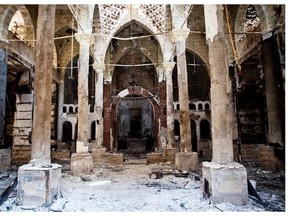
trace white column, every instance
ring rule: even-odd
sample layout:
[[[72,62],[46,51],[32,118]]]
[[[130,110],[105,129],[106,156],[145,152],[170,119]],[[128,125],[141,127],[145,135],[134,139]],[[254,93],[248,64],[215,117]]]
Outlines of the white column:
[[[79,33],[75,35],[80,45],[79,52],[79,58],[78,81],[78,116],[77,114],[78,120],[77,140],[76,149],[76,153],[88,152],[88,131],[89,127],[88,122],[88,115],[89,111],[88,100],[88,84],[89,62],[89,51],[90,45],[93,40],[91,33]]]
[[[93,67],[96,73],[96,90],[95,97],[96,117],[96,148],[98,148],[102,147],[103,143],[103,74],[105,69],[105,65],[104,63],[100,64],[99,63],[95,63],[94,62]]]
[[[58,85],[58,111],[57,128],[57,138],[58,150],[60,150],[60,145],[59,145],[62,139],[63,135],[63,128],[62,123],[63,123],[61,118],[63,115],[63,111],[64,97],[64,81],[65,80],[61,79]]]
[[[166,77],[166,104],[167,110],[166,114],[167,120],[167,135],[168,147],[170,148],[174,147],[174,117],[173,98],[173,90],[172,73],[173,69],[175,66],[175,62],[163,62],[162,64],[164,68]]]

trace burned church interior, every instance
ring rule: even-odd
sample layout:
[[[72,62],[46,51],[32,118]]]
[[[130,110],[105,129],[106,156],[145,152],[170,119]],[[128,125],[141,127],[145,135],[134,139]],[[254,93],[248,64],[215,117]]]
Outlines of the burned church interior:
[[[212,4],[44,4],[11,5],[0,4],[0,190],[1,194],[0,211],[53,211],[52,206],[64,202],[56,211],[99,211],[107,211],[203,211],[210,206],[215,210],[229,211],[233,210],[244,211],[285,211],[285,5],[235,4],[228,5]],[[130,191],[131,196],[139,196],[147,194],[144,204],[130,207],[113,200],[113,208],[99,199],[101,195],[95,183],[100,180],[108,185],[119,185],[111,192],[117,197],[117,191],[129,185],[136,177],[148,180],[145,184],[138,179],[138,191]],[[186,194],[185,198],[177,198],[177,194],[166,195],[172,203],[166,205],[163,197],[162,201],[149,207],[149,198],[173,187],[173,193]],[[80,189],[74,200],[67,201],[77,187],[77,182],[95,195],[87,199],[81,198]],[[204,208],[193,209],[193,190],[199,192]],[[72,207],[79,197],[81,203],[92,202],[94,207]],[[150,189],[162,186],[157,192],[145,191],[145,187]]]

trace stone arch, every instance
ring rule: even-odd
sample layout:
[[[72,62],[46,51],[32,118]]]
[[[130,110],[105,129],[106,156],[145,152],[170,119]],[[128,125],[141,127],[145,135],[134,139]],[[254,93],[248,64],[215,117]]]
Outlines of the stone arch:
[[[258,44],[261,39],[261,35],[260,33],[258,34],[235,34],[234,37],[235,42],[238,53],[240,59],[240,63],[246,59],[248,54],[246,50],[251,50],[258,46]],[[264,32],[272,28],[274,24],[273,21],[274,20],[273,16],[274,12],[273,10],[273,6],[253,5],[252,5],[255,9],[260,20],[260,24],[255,28],[250,31],[255,32],[255,31],[260,32]],[[240,5],[237,10],[236,15],[234,22],[234,32],[244,32],[244,25],[246,13],[248,5]]]
[[[32,46],[34,46],[34,42],[30,40],[34,40],[35,40],[36,33],[35,28],[35,20],[32,20],[32,18],[29,11],[29,8],[24,5],[10,5],[8,6],[1,6],[3,9],[0,16],[0,20],[3,20],[2,24],[0,25],[0,29],[1,35],[6,39],[10,38],[9,37],[9,26],[16,12],[19,10],[23,19],[24,25],[24,29],[25,35],[23,35],[24,37],[19,39],[29,40],[26,43]]]
[[[79,44],[74,36],[73,41],[73,54],[71,49],[72,43],[72,41],[70,36],[72,35],[72,31],[76,34],[76,30],[75,26],[66,25],[56,30],[55,34],[55,38],[59,37],[63,37],[67,36],[67,38],[63,38],[55,40],[54,39],[54,43],[56,48],[56,55],[58,56],[57,61],[57,65],[59,65],[59,69],[60,73],[64,75],[66,67],[72,59],[79,55]],[[71,55],[72,52],[72,57]]]
[[[136,18],[135,19],[127,18],[128,14],[126,14],[126,19],[122,18],[114,29],[116,29],[110,33],[110,37],[107,37],[102,46],[104,48],[102,49],[103,53],[102,54],[100,53],[101,56],[105,56],[105,54],[114,36],[120,31],[129,25],[133,22],[147,30],[151,35],[152,36],[157,40],[160,47],[161,53],[159,53],[162,59],[163,57],[163,49],[164,45],[162,41],[164,41],[162,37],[164,36],[157,35],[155,32],[157,32],[155,28],[150,24],[152,23],[147,22],[146,19],[140,20]]]
[[[186,50],[186,62],[187,66],[188,84],[189,100],[192,101],[196,100],[200,100],[204,101],[209,100],[210,88],[210,80],[209,71],[207,65],[199,55],[191,50],[187,49]],[[177,101],[179,96],[178,93],[177,67],[174,67],[172,75],[173,83],[173,98]],[[174,57],[174,60],[177,64],[177,59],[178,58]]]
[[[153,118],[154,130],[154,148],[160,147],[158,145],[158,136],[159,132],[158,121],[160,115],[161,109],[160,111],[159,101],[157,101],[149,91],[139,86],[139,90],[136,92],[134,92],[134,95],[142,97],[147,97],[148,100],[152,107],[153,114],[154,120]],[[128,87],[128,88],[120,92],[113,100],[111,104],[111,114],[110,127],[108,128],[112,128],[112,130],[116,130],[115,129],[112,124],[116,123],[117,121],[117,114],[118,106],[120,102],[124,97],[133,95],[133,92],[132,87]],[[117,138],[113,139],[113,148],[117,150],[116,142]],[[117,134],[113,131],[112,134]]]

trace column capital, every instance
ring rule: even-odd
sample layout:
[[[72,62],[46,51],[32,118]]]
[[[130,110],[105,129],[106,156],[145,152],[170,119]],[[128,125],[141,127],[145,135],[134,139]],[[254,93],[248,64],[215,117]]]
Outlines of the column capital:
[[[76,33],[75,36],[76,40],[80,43],[82,42],[86,42],[90,44],[93,44],[94,42],[94,38],[92,33],[78,32],[80,33]]]
[[[173,70],[175,66],[175,62],[163,62],[162,65],[165,71],[165,73],[172,72],[172,70]]]
[[[173,42],[180,41],[185,41],[188,36],[190,32],[190,29],[186,28],[184,29],[173,29],[171,33],[171,39]]]
[[[93,63],[93,69],[94,69],[96,73],[103,73],[105,69],[105,63],[95,63],[97,62]]]

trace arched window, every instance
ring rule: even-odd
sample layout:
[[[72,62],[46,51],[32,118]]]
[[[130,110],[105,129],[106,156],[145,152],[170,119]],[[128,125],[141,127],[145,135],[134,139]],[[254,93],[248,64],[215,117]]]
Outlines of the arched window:
[[[67,112],[67,108],[64,106],[63,105],[62,112],[65,113]]]
[[[180,140],[180,125],[178,120],[174,120],[174,133],[176,137],[177,135]]]
[[[196,105],[195,104],[191,104],[190,102],[189,106],[189,110],[196,110]]]
[[[180,105],[178,103],[176,106],[177,111],[178,110],[180,110]]]
[[[63,133],[62,142],[65,142],[72,141],[72,126],[71,122],[67,121],[66,120],[63,124]]]
[[[73,113],[73,107],[71,105],[69,108],[69,113]]]
[[[205,110],[210,110],[210,107],[208,103],[206,103],[205,106]]]
[[[200,138],[203,139],[211,139],[210,126],[210,125],[209,121],[204,119],[205,120],[201,120],[200,125]]]
[[[203,106],[200,102],[198,105],[198,110],[203,110]]]

